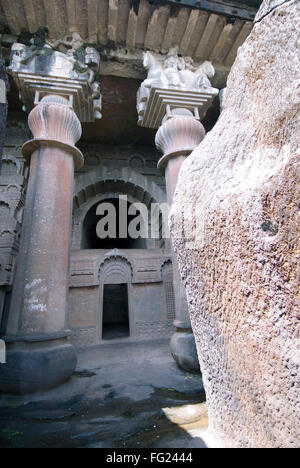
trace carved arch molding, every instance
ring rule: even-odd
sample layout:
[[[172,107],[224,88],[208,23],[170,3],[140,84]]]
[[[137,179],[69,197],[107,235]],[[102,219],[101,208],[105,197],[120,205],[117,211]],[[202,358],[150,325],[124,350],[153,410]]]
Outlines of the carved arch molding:
[[[78,209],[90,199],[95,197],[98,193],[112,192],[129,195],[144,203],[148,206],[152,203],[161,203],[166,202],[166,194],[155,182],[151,181],[146,177],[131,168],[105,168],[100,167],[95,171],[91,173],[83,173],[77,176],[75,180],[74,195],[74,210]]]
[[[115,284],[132,283],[133,271],[132,265],[126,257],[122,255],[111,255],[104,260],[101,264],[99,268],[99,282],[103,284]]]

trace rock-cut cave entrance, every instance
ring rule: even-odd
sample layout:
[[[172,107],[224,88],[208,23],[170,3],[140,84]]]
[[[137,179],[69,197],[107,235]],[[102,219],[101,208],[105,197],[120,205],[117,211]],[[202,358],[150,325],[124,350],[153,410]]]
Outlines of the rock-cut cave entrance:
[[[127,237],[123,238],[119,237],[120,227],[120,209],[124,210],[122,211],[123,218],[126,212],[128,213],[132,203],[128,202],[120,208],[120,203],[117,194],[115,198],[109,198],[97,203],[92,206],[86,215],[83,224],[81,248],[84,249],[147,249],[147,239],[141,237],[135,238],[131,238],[128,232],[128,228],[130,223],[137,215],[126,215],[127,224],[125,227],[127,230]],[[106,238],[99,238],[97,234],[97,223],[108,214],[106,210],[105,215],[97,215],[97,208],[101,203],[110,205],[115,215],[113,218],[115,221],[115,226],[114,235],[111,239],[108,234]]]
[[[128,284],[104,284],[103,303],[103,310],[102,333],[102,340],[109,340],[129,337],[130,333],[129,328],[129,318],[128,295]]]

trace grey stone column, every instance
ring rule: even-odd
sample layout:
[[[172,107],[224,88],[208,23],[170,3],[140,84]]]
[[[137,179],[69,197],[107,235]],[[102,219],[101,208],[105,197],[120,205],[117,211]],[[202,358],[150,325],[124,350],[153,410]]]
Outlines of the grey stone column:
[[[159,129],[156,136],[156,146],[164,154],[158,165],[165,173],[168,202],[171,206],[176,188],[179,172],[183,162],[200,143],[204,137],[205,131],[200,121],[205,115],[208,108],[218,93],[218,89],[212,87],[210,80],[214,75],[215,71],[211,63],[206,60],[200,67],[195,65],[190,57],[179,57],[176,48],[171,48],[166,56],[158,56],[146,51],[144,56],[143,66],[149,71],[147,77],[140,86],[137,95],[137,104],[138,124],[143,127]],[[173,356],[179,366],[189,370],[198,370],[199,366],[194,337],[192,332],[185,290],[179,274],[176,256],[172,251],[173,261],[175,301],[176,316],[175,325],[177,329],[171,340],[171,348]]]
[[[62,383],[69,378],[76,366],[76,351],[68,341],[69,332],[66,327],[67,296],[68,292],[73,184],[74,165],[80,168],[83,163],[83,155],[74,145],[81,137],[81,123],[65,98],[57,96],[46,96],[31,112],[28,120],[34,139],[26,143],[23,148],[24,156],[30,158],[30,171],[24,215],[21,243],[13,289],[7,332],[5,339],[7,347],[7,364],[0,367],[0,387],[3,392],[23,393],[50,389]]]
[[[159,163],[159,168],[165,173],[168,203],[172,205],[178,179],[179,172],[184,161],[200,143],[206,134],[203,126],[199,121],[195,119],[192,113],[185,109],[178,109],[174,112],[172,117],[165,117],[156,135],[156,146],[164,154]],[[180,277],[176,256],[172,248],[173,277],[175,300],[176,319],[174,323],[176,330],[171,339],[171,350],[173,357],[179,366],[187,370],[199,371],[199,362],[189,314],[185,288]]]

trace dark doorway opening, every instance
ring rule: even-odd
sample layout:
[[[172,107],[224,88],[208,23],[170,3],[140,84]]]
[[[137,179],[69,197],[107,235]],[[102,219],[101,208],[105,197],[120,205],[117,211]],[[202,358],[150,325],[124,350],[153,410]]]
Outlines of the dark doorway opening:
[[[128,227],[131,221],[136,218],[136,215],[127,215],[127,237],[123,238],[119,237],[119,232],[120,228],[119,224],[120,218],[120,203],[118,198],[109,198],[97,203],[90,208],[84,220],[83,225],[81,248],[84,249],[116,249],[147,249],[147,240],[139,236],[137,239],[129,237],[128,231]],[[97,234],[97,224],[103,217],[107,216],[107,212],[102,216],[97,215],[97,209],[100,203],[107,203],[111,204],[115,211],[116,231],[116,238],[110,238],[108,237],[104,239],[99,238]],[[127,202],[124,208],[123,204],[121,209],[128,211],[132,203]]]
[[[4,302],[4,306],[3,311],[2,318],[0,321],[0,337],[5,336],[7,328],[8,322],[10,305],[11,301],[11,291],[6,291],[6,296]],[[1,315],[0,313],[0,317],[1,319]]]
[[[130,336],[129,325],[128,290],[128,284],[104,284],[103,305],[103,319],[102,340],[108,340],[128,337]]]

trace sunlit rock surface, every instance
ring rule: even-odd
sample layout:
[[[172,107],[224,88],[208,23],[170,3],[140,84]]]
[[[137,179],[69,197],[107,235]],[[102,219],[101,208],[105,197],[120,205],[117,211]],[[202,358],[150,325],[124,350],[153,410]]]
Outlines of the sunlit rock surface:
[[[300,28],[300,5],[299,1],[265,2],[252,32],[240,50],[230,75],[224,101],[224,109],[217,124],[183,165],[180,176],[171,219],[171,229],[183,279],[186,284],[192,322],[208,400],[210,430],[225,446],[246,447],[300,447],[299,411],[299,372],[300,356],[299,343],[300,321],[300,217],[299,88],[299,52],[297,38]]]

